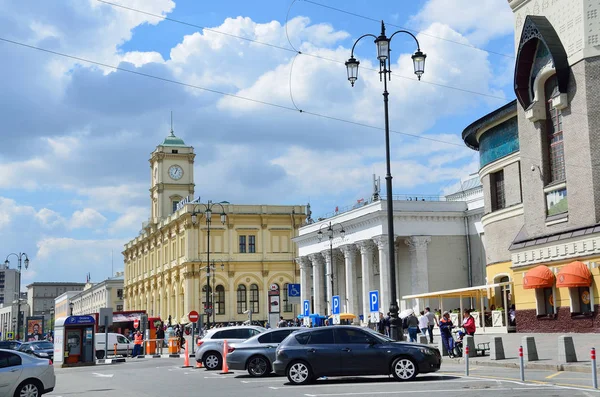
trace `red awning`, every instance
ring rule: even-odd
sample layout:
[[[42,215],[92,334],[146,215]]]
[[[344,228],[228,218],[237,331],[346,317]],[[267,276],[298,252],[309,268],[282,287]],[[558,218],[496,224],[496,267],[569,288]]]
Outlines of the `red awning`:
[[[551,288],[554,284],[554,275],[548,267],[544,265],[540,265],[536,267],[527,271],[523,279],[523,289]]]
[[[556,287],[589,287],[592,283],[592,275],[588,267],[583,263],[579,261],[570,263],[561,268],[557,276],[557,280]]]

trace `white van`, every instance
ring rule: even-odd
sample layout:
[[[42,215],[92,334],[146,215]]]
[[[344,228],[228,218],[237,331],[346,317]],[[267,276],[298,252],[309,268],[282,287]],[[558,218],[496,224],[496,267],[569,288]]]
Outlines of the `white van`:
[[[108,356],[114,355],[114,345],[117,344],[117,355],[121,355],[125,356],[129,353],[130,355],[133,349],[134,343],[124,336],[125,335],[114,333],[108,333]],[[95,343],[96,357],[99,359],[103,359],[105,356],[105,333],[95,333]]]

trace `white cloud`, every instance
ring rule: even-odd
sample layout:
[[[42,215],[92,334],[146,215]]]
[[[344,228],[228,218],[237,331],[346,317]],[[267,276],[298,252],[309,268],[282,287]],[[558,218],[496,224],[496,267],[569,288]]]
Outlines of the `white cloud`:
[[[36,213],[36,217],[44,227],[48,228],[52,228],[66,224],[65,223],[65,219],[58,213],[52,210],[46,208],[42,208]]]
[[[90,208],[86,208],[82,210],[75,211],[70,219],[69,226],[74,229],[81,228],[99,228],[106,222],[106,218],[96,210]]]
[[[133,238],[141,228],[142,222],[148,219],[149,215],[149,209],[145,207],[128,207],[126,212],[119,217],[119,218],[110,224],[109,231],[116,235],[125,235]]]

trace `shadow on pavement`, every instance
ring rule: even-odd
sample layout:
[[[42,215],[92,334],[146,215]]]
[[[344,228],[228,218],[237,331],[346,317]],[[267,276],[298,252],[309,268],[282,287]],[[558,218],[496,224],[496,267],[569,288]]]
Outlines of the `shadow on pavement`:
[[[276,373],[271,373],[262,377],[255,377],[245,373],[246,374],[234,376],[237,379],[256,379],[256,380],[268,378],[274,378],[279,377],[283,379],[286,376],[281,376],[274,374]]]
[[[387,377],[350,377],[320,378],[315,382],[306,386],[315,385],[323,385],[327,384],[330,385],[341,384],[364,383],[380,384],[385,383],[395,383],[400,384],[405,383],[409,383],[412,381],[403,382],[399,382],[392,376]],[[418,381],[424,381],[433,382],[460,379],[460,377],[448,375],[434,376],[429,376],[418,376],[411,382]],[[295,385],[289,382],[286,382],[285,385]]]

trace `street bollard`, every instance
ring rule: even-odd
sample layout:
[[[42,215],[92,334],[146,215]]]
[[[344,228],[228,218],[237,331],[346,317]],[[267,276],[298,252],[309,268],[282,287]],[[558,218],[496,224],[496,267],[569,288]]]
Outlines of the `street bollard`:
[[[520,377],[521,381],[525,381],[524,370],[524,363],[523,352],[523,348],[521,345],[519,348],[520,372]]]
[[[596,389],[598,388],[597,374],[596,359],[596,351],[594,347],[592,347],[591,350],[591,356],[592,376],[593,388]]]
[[[468,344],[465,348],[465,355],[464,353],[465,361],[465,372],[466,376],[469,376],[469,347]]]
[[[116,358],[117,354],[117,343],[115,343],[114,346],[114,355]]]

